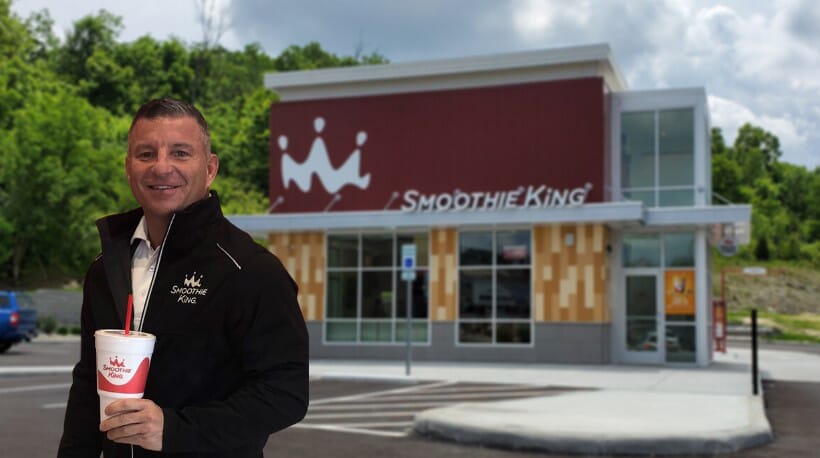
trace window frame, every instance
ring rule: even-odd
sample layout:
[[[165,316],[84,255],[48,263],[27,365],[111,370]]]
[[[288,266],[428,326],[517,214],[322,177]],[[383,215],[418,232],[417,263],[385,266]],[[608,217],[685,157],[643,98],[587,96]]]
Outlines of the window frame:
[[[456,256],[456,310],[454,326],[454,343],[455,347],[472,348],[531,348],[535,346],[534,293],[533,273],[534,269],[534,232],[531,226],[494,227],[480,227],[460,228],[457,233]],[[500,265],[500,270],[529,270],[529,318],[499,318],[497,307],[498,270]],[[461,271],[480,271],[490,269],[492,296],[491,312],[489,318],[461,318]],[[529,240],[529,263],[505,265],[497,263],[497,232],[511,232],[513,231],[527,231]],[[491,265],[461,265],[461,234],[474,232],[491,232]],[[506,323],[517,324],[527,324],[529,328],[530,342],[497,342],[497,325]],[[462,323],[489,323],[491,327],[491,342],[462,342],[460,338],[460,328]]]
[[[427,262],[423,265],[417,265],[417,271],[422,271],[426,274],[427,308],[426,318],[412,318],[413,329],[422,324],[426,329],[426,340],[413,340],[413,346],[431,346],[430,287],[430,272],[431,232],[429,228],[419,228],[390,231],[367,230],[363,231],[333,231],[325,233],[325,252],[326,256],[324,304],[322,330],[322,345],[381,345],[395,346],[407,344],[404,339],[398,340],[397,325],[404,326],[406,318],[397,316],[398,308],[397,293],[401,267],[397,261],[398,238],[404,235],[426,235]],[[363,278],[365,272],[389,272],[391,276],[391,286],[393,293],[391,299],[389,317],[363,317]],[[356,276],[356,317],[328,317],[330,307],[329,275],[334,272],[354,272]],[[391,240],[391,266],[364,266],[363,238],[369,235],[389,235]],[[356,236],[357,244],[357,267],[333,267],[329,263],[330,238],[337,236],[352,236]],[[328,340],[328,325],[336,323],[355,323],[355,340]],[[382,323],[390,325],[390,340],[380,341],[363,340],[363,324],[373,324]]]

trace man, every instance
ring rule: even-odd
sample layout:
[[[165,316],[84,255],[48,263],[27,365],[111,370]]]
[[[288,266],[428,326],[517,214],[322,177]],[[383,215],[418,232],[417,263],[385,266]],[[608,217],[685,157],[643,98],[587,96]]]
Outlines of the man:
[[[198,110],[189,104],[171,99],[152,100],[139,109],[130,128],[125,166],[128,183],[141,208],[98,220],[103,252],[92,262],[85,279],[83,295],[81,357],[74,371],[58,456],[105,457],[189,456],[260,457],[269,434],[302,420],[308,405],[308,336],[296,299],[296,285],[278,260],[223,217],[217,194],[209,189],[218,171],[218,157],[211,153],[208,125]],[[122,399],[109,404],[104,413],[110,417],[101,422],[96,384],[94,333],[96,329],[123,329],[129,293],[134,295],[133,327],[157,336],[143,399]]]

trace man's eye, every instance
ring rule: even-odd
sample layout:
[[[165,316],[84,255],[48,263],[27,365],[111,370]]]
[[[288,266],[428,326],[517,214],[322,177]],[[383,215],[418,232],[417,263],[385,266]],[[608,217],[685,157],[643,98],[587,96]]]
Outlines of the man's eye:
[[[136,159],[148,159],[152,157],[153,153],[150,151],[140,151],[135,154]]]
[[[185,157],[190,156],[190,153],[188,151],[184,150],[174,150],[173,152],[174,156],[179,157]]]

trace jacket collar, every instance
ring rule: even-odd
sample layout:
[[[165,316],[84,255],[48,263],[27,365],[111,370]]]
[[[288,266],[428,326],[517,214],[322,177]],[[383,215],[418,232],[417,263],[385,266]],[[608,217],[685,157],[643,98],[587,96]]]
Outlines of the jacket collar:
[[[138,208],[123,213],[111,215],[100,219],[96,222],[100,236],[103,255],[102,259],[107,279],[120,320],[124,323],[128,295],[131,291],[131,256],[130,241],[135,229],[143,215],[143,210]],[[218,194],[212,190],[209,197],[196,202],[185,209],[175,213],[165,241],[165,260],[160,262],[166,265],[179,253],[187,253],[202,240],[213,225],[223,218]]]

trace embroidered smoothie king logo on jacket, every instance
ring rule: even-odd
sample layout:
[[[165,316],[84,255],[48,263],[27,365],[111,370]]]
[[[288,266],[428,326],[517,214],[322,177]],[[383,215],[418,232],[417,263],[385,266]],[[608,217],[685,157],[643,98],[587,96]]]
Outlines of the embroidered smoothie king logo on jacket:
[[[200,274],[198,277],[195,271],[190,277],[186,274],[183,282],[183,286],[173,285],[170,291],[171,294],[177,296],[177,302],[185,303],[196,304],[199,296],[205,296],[208,292],[207,288],[202,288],[202,280],[204,275]]]

